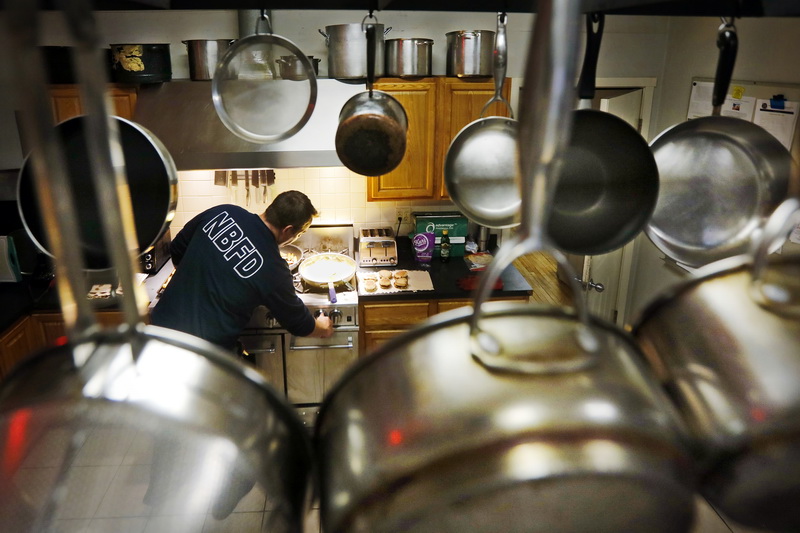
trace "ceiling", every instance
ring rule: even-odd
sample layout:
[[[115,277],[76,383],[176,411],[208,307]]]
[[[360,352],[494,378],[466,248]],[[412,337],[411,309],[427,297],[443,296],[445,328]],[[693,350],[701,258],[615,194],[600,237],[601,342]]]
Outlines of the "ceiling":
[[[195,10],[199,9],[220,10],[240,9],[345,10],[442,11],[475,12],[536,12],[537,0],[461,0],[457,2],[450,0],[338,0],[334,2],[330,0],[91,0],[95,10],[175,9]],[[795,0],[582,0],[582,12],[600,11],[609,14],[664,16],[728,16],[751,17],[787,17],[800,16],[800,2]],[[43,0],[44,9],[58,9],[59,0]]]

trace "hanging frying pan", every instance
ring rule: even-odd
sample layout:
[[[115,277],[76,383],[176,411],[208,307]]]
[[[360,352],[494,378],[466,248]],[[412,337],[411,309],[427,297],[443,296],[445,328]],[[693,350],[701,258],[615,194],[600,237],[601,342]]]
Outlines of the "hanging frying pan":
[[[661,186],[655,210],[646,230],[648,237],[668,257],[680,263],[695,267],[746,252],[754,232],[787,196],[792,184],[797,184],[798,176],[796,165],[788,151],[776,138],[758,125],[744,120],[720,115],[732,75],[738,46],[738,39],[733,22],[725,22],[719,27],[717,45],[720,50],[712,99],[713,109],[712,116],[699,118],[670,127],[652,141],[651,146],[660,174]]]
[[[591,102],[595,95],[596,70],[604,23],[604,14],[592,13],[586,16],[586,50],[578,88],[581,108],[574,113],[574,123],[571,141],[564,159],[564,165],[557,183],[547,231],[555,246],[565,252],[581,255],[596,255],[610,252],[623,246],[630,241],[643,229],[653,212],[658,195],[659,181],[658,169],[647,142],[635,129],[622,119],[612,114],[591,109]]]
[[[518,224],[517,216],[520,208],[520,196],[516,180],[517,126],[510,105],[502,96],[507,64],[506,13],[498,13],[493,62],[495,93],[481,111],[481,118],[470,123],[458,133],[449,146],[444,165],[444,178],[449,196],[462,213],[471,220],[483,226],[494,228],[507,228]],[[510,110],[511,118],[496,116],[486,117],[482,116],[493,102],[501,102]]]
[[[127,173],[140,253],[146,251],[163,235],[174,215],[177,203],[177,171],[173,159],[160,141],[144,127],[120,117],[113,117],[118,126]],[[77,213],[80,231],[80,247],[83,252],[85,265],[88,270],[101,270],[109,268],[111,264],[102,230],[100,209],[104,206],[97,194],[92,180],[87,177],[91,175],[89,151],[87,146],[88,132],[88,120],[84,115],[64,121],[56,126],[57,133],[70,155],[67,161],[69,182],[75,203],[81,207]],[[34,185],[34,166],[29,155],[21,168],[17,189],[18,207],[24,226],[37,247],[49,255],[53,255],[47,239]]]

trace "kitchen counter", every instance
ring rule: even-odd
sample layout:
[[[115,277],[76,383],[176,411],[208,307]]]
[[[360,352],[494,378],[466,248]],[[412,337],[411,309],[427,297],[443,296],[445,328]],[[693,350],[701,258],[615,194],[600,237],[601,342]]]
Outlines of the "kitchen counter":
[[[398,253],[398,265],[390,268],[384,267],[359,267],[358,272],[376,272],[382,269],[393,270],[403,269],[408,270],[426,270],[430,275],[433,286],[433,291],[408,291],[388,293],[365,294],[360,290],[359,295],[360,301],[367,302],[407,300],[421,300],[471,298],[473,293],[458,286],[457,281],[461,278],[472,275],[481,276],[483,272],[470,272],[463,257],[452,257],[448,263],[442,263],[436,256],[430,264],[419,263],[415,260],[410,239],[406,237],[396,238]],[[492,292],[492,298],[499,298],[517,296],[529,296],[532,292],[532,288],[519,271],[512,265],[507,268],[501,276],[503,288]]]

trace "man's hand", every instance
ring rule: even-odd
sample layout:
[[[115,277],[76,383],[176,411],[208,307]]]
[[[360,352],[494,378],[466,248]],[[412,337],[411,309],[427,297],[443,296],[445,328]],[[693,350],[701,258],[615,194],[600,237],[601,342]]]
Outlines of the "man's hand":
[[[321,314],[315,320],[315,328],[313,333],[309,336],[319,338],[328,338],[332,336],[334,331],[333,329],[333,325],[329,317]]]

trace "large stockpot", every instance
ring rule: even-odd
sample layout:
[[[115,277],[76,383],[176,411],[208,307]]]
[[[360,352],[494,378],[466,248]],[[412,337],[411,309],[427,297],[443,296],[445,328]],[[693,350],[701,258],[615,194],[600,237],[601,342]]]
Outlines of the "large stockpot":
[[[217,40],[187,40],[181,41],[186,45],[189,64],[190,79],[197,81],[212,80],[217,65],[220,60],[229,47],[236,41],[232,39],[219,39]]]
[[[406,77],[421,77],[430,76],[432,72],[432,48],[434,43],[433,39],[417,38],[402,38],[385,40],[385,71],[387,76]]]
[[[665,293],[646,309],[633,328],[633,333],[686,421],[696,443],[701,478],[700,491],[716,508],[743,525],[775,531],[795,532],[800,530],[800,509],[797,504],[800,493],[800,284],[800,258],[783,255],[767,259],[768,239],[764,239],[754,258],[740,256],[724,259],[699,270],[696,278]],[[790,206],[785,202],[775,212],[780,218]],[[792,223],[793,228],[800,220],[798,216]],[[798,206],[795,199],[786,201]]]
[[[492,73],[492,56],[494,48],[495,32],[488,30],[460,30],[446,33],[446,75],[453,77],[490,77]]]
[[[318,30],[320,34],[324,36],[328,53],[328,77],[343,80],[364,80],[367,76],[367,41],[363,22],[325,26],[325,31]],[[385,29],[383,24],[374,24],[376,31],[376,39],[372,45],[375,56],[375,76],[379,77],[384,75],[384,55],[385,47],[384,36],[393,28],[389,27]]]
[[[571,313],[555,308],[504,303],[484,306],[483,330],[506,340],[507,368],[492,368],[471,356],[469,322],[472,312],[468,307],[442,314],[384,345],[351,368],[326,396],[317,420],[316,439],[320,470],[322,526],[328,532],[460,531],[483,532],[687,532],[693,516],[693,470],[680,421],[630,338],[609,324],[594,323],[593,331],[601,346],[595,354],[584,351],[575,340],[580,324]]]
[[[268,498],[274,509],[264,515],[264,530],[285,533],[300,531],[312,497],[312,452],[309,437],[297,415],[260,374],[216,346],[186,334],[146,325],[140,332],[131,334],[111,332],[97,333],[31,357],[7,378],[0,389],[0,447],[3,451],[3,474],[0,478],[0,507],[5,531],[23,532],[56,531],[66,518],[78,516],[127,518],[173,514],[182,515],[181,526],[196,532],[228,517],[243,498]],[[103,499],[106,492],[119,497]]]

